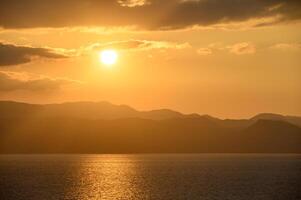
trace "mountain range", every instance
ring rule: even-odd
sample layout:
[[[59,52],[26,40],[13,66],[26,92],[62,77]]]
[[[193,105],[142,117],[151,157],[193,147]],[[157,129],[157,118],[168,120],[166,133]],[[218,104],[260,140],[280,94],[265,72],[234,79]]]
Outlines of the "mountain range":
[[[106,102],[76,102],[57,104],[31,104],[7,101],[0,101],[0,153],[301,153],[301,117],[267,113],[259,114],[249,119],[219,119],[208,115],[186,114],[167,109],[147,111],[138,111],[126,105],[116,105]]]

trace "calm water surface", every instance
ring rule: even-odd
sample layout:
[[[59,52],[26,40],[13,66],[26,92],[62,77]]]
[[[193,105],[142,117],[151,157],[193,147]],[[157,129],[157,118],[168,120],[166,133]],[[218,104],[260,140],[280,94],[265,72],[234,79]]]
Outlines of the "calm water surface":
[[[169,154],[145,155],[25,155],[0,155],[0,200],[9,200],[94,200],[98,199],[107,200],[141,200],[145,199],[164,200],[172,200],[183,199],[192,200],[196,199],[207,200],[243,200],[296,200],[301,199],[301,155],[268,155],[212,154]]]

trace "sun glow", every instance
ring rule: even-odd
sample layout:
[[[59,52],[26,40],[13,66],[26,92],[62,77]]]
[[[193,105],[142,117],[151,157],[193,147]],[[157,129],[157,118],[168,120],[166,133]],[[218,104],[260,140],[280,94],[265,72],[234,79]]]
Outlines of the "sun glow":
[[[104,50],[100,52],[99,57],[101,62],[106,65],[112,65],[116,63],[118,56],[117,52],[114,50]]]

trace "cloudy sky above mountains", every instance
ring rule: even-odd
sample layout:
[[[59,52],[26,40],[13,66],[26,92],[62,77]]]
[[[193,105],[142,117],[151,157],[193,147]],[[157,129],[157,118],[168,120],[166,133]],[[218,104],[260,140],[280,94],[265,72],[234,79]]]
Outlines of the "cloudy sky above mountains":
[[[194,112],[211,114],[220,117],[248,117],[260,112],[271,112],[295,115],[301,115],[301,59],[301,1],[295,0],[228,0],[222,1],[210,0],[62,0],[0,0],[0,99],[40,103],[46,103],[70,101],[99,101],[104,100],[119,104],[127,104],[139,109],[171,108],[186,113]],[[106,49],[114,49],[118,54],[118,62],[109,68],[99,61],[99,53]]]

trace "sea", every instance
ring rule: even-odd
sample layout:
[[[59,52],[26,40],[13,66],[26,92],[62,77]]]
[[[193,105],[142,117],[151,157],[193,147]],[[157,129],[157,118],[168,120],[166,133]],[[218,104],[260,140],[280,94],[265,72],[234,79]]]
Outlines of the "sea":
[[[0,200],[301,200],[301,155],[293,154],[91,154],[87,155],[81,154],[64,155],[58,154],[45,155],[0,155]]]

